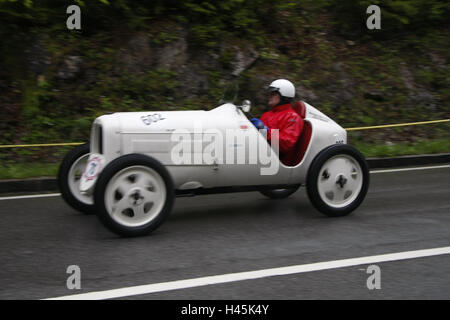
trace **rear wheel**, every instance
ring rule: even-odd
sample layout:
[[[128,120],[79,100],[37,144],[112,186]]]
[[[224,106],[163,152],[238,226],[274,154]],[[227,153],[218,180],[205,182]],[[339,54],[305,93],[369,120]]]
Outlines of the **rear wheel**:
[[[113,161],[103,170],[98,179],[94,194],[98,217],[110,230],[122,236],[141,236],[151,232],[161,225],[170,213],[175,197],[173,183],[170,175],[166,168],[158,161],[148,156],[137,154],[128,154]]]
[[[58,185],[64,200],[75,209],[84,213],[89,214],[95,213],[95,209],[93,196],[82,194],[79,189],[80,182],[89,157],[90,147],[88,142],[75,148],[68,153],[64,158],[59,168],[58,175]]]
[[[314,207],[324,214],[332,217],[344,216],[356,209],[363,201],[367,193],[369,185],[369,172],[368,167],[363,155],[353,147],[348,145],[334,145],[319,153],[319,154],[314,160],[308,172],[307,183],[307,190],[308,196]]]
[[[260,190],[260,193],[272,199],[281,199],[286,198],[293,194],[294,193],[299,189],[300,185],[296,185],[295,186],[288,188],[282,189],[262,190]]]

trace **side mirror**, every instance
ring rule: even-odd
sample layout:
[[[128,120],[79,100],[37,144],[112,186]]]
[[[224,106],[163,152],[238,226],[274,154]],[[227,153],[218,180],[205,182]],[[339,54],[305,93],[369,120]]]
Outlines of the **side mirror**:
[[[246,113],[250,111],[251,107],[251,102],[248,100],[244,100],[242,103],[242,107],[241,105],[242,110]]]

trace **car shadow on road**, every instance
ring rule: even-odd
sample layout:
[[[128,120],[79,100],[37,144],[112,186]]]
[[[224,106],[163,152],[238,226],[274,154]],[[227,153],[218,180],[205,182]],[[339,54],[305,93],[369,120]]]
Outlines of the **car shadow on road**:
[[[199,196],[198,198],[183,198],[177,199],[172,213],[169,219],[172,221],[182,221],[208,219],[212,217],[215,219],[233,219],[237,218],[242,219],[249,218],[251,219],[269,216],[289,214],[304,218],[313,218],[321,215],[310,205],[306,196],[296,193],[285,199],[270,199],[256,192],[242,193],[231,196],[227,195]]]

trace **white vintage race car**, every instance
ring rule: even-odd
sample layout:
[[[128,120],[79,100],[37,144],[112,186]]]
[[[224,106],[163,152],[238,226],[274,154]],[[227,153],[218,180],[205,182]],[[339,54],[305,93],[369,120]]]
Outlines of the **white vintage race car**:
[[[115,113],[98,117],[93,123],[90,144],[78,146],[66,155],[59,169],[58,182],[63,198],[74,208],[86,213],[96,213],[107,228],[122,236],[137,236],[147,234],[161,225],[171,211],[175,197],[230,192],[258,191],[270,198],[284,198],[294,193],[301,185],[305,185],[310,200],[316,209],[329,216],[345,216],[361,204],[367,192],[369,184],[369,171],[364,157],[353,147],[347,144],[346,130],[308,103],[297,102],[294,108],[304,120],[304,126],[300,137],[293,151],[293,162],[287,164],[280,161],[276,142],[268,143],[263,130],[257,130],[246,116],[250,108],[250,101],[245,101],[240,107],[232,103],[225,103],[209,111],[172,111]]]

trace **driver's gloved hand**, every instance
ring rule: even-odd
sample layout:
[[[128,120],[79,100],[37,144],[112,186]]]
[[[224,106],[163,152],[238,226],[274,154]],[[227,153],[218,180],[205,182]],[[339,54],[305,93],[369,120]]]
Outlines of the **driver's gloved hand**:
[[[250,119],[250,120],[254,126],[258,129],[266,129],[267,131],[268,127],[266,126],[265,126],[264,122],[257,118],[254,118]]]

